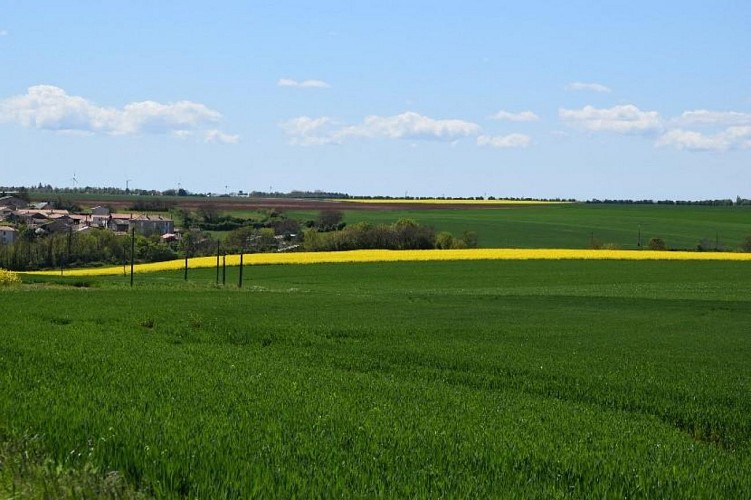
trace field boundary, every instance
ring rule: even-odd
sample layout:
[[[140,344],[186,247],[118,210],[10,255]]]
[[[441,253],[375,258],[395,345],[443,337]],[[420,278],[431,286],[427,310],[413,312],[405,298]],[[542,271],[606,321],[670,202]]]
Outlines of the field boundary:
[[[587,250],[565,249],[460,249],[456,250],[360,250],[329,252],[266,253],[243,254],[243,265],[297,265],[301,264],[436,261],[486,260],[640,260],[663,261],[673,260],[688,261],[734,261],[751,262],[751,253],[630,250]],[[170,261],[135,265],[134,272],[139,273],[178,270],[185,268],[185,259],[179,259]],[[63,274],[67,276],[95,276],[118,275],[124,273],[124,265],[109,267],[65,270]],[[188,269],[210,268],[215,267],[217,260],[215,256],[188,259]],[[240,254],[226,255],[226,265],[237,267],[240,263]],[[24,274],[53,276],[61,274],[59,270],[52,271],[32,271]]]
[[[403,205],[407,206],[414,205],[444,205],[448,206],[461,205],[476,205],[481,206],[486,205],[495,205],[499,206],[510,205],[514,206],[533,205],[557,205],[578,203],[571,201],[524,200],[500,199],[496,199],[492,200],[486,199],[477,200],[473,199],[449,199],[433,198],[411,199],[401,199],[397,198],[391,199],[367,198],[340,198],[331,200],[337,202],[372,205]]]

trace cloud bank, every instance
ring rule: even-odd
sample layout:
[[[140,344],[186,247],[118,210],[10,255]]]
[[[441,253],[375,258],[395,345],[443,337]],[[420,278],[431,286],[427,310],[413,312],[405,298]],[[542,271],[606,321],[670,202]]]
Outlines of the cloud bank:
[[[684,112],[678,117],[666,121],[657,111],[643,111],[633,105],[629,104],[605,108],[596,108],[588,105],[581,109],[559,109],[559,116],[566,124],[595,132],[608,132],[629,135],[640,135],[656,138],[654,145],[660,147],[672,147],[679,150],[704,152],[708,151],[719,152],[751,148],[751,114],[732,111],[693,110]],[[702,130],[692,130],[685,127],[700,127]]]
[[[717,133],[707,134],[695,131],[680,129],[674,129],[669,131],[660,137],[655,145],[659,146],[672,146],[679,150],[696,151],[705,151],[722,152],[735,149],[747,149],[751,148],[751,126],[733,126]]]
[[[567,85],[565,89],[569,91],[584,91],[602,93],[610,93],[612,90],[608,87],[604,85],[597,83],[573,82]]]
[[[529,122],[538,121],[539,119],[538,115],[531,111],[524,111],[515,113],[502,110],[491,116],[492,119],[503,120],[515,122]]]
[[[202,104],[189,101],[181,101],[165,104],[153,101],[143,101],[130,103],[121,108],[99,106],[82,97],[69,95],[61,88],[50,85],[38,85],[29,87],[26,94],[0,100],[0,120],[20,125],[24,127],[70,133],[122,135],[157,134],[172,134],[178,136],[185,136],[194,134],[203,135],[205,140],[212,142],[236,143],[239,137],[226,134],[212,127],[221,120],[221,114]]]
[[[278,80],[277,85],[281,87],[287,87],[310,88],[330,88],[331,86],[327,82],[320,80],[316,80],[312,79],[300,81],[288,78],[282,78]]]
[[[678,123],[684,125],[751,125],[751,114],[731,111],[692,110],[684,112],[680,117],[675,120]]]
[[[394,116],[382,116],[374,115],[366,117],[361,123],[354,125],[342,125],[328,117],[312,118],[304,116],[285,121],[280,125],[289,138],[291,144],[308,146],[312,145],[341,144],[352,138],[376,139],[380,138],[389,139],[452,141],[466,137],[480,135],[481,127],[475,123],[456,119],[434,119],[415,112],[405,112]]]
[[[624,134],[646,134],[658,132],[663,129],[663,121],[658,112],[652,111],[642,111],[633,104],[614,106],[610,108],[596,108],[589,105],[577,110],[559,108],[559,116],[562,120],[570,125],[578,126],[594,132],[606,131]]]
[[[501,149],[512,148],[527,148],[531,143],[531,138],[524,134],[514,133],[509,135],[499,136],[494,136],[482,135],[477,137],[476,142],[478,146],[497,148]]]

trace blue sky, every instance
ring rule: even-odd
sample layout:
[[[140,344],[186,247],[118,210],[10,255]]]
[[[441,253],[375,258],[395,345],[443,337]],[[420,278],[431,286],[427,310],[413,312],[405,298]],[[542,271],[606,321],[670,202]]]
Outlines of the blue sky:
[[[50,2],[3,0],[0,4],[0,185],[74,185],[123,186],[158,189],[182,187],[195,192],[315,189],[372,195],[467,196],[693,199],[751,196],[751,1],[531,1],[527,2],[455,1],[106,1]]]

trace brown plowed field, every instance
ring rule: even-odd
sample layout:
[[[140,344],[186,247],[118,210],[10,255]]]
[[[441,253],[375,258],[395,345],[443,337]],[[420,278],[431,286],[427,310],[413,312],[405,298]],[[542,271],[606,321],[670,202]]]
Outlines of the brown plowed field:
[[[511,208],[520,205],[452,203],[449,199],[444,203],[401,203],[392,201],[381,203],[376,202],[362,203],[332,200],[300,199],[270,198],[224,198],[220,197],[208,198],[187,197],[178,199],[172,198],[167,199],[159,198],[140,197],[119,200],[105,199],[99,200],[93,199],[79,200],[79,204],[84,207],[102,205],[106,205],[118,209],[128,209],[138,202],[162,201],[176,207],[188,209],[195,209],[205,206],[211,206],[221,210],[245,210],[268,209],[297,210],[352,210],[375,211],[455,209],[460,210],[486,208],[490,209]]]

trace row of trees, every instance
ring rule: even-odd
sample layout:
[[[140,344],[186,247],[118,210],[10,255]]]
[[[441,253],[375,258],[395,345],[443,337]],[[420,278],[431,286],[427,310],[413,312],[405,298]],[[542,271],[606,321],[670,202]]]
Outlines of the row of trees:
[[[446,232],[436,233],[433,228],[421,225],[413,219],[401,219],[392,224],[374,224],[363,222],[347,226],[339,230],[324,232],[311,228],[304,230],[303,247],[306,251],[336,251],[362,249],[383,249],[406,250],[442,248],[462,248],[473,247],[477,245],[476,233],[467,232],[459,239]]]
[[[594,199],[588,200],[584,203],[591,204],[620,204],[655,205],[687,205],[710,206],[747,206],[751,205],[751,200],[745,199],[738,196],[735,201],[731,199],[688,200],[661,200],[643,199],[639,200],[623,199]]]
[[[103,229],[94,229],[84,232],[65,232],[42,235],[37,235],[30,228],[22,228],[16,241],[12,244],[0,245],[0,268],[22,271],[66,267],[85,267],[105,265],[119,265],[128,262],[131,257],[131,236],[119,234]],[[216,243],[208,233],[190,232],[184,235],[181,241],[167,242],[157,235],[150,236],[136,235],[134,259],[138,262],[157,262],[175,259],[185,255],[196,256],[212,255],[216,250]]]
[[[130,253],[130,238],[117,235],[109,231],[103,230],[92,231],[84,233],[59,233],[42,236],[36,236],[31,228],[22,228],[14,244],[0,245],[0,267],[18,271],[91,265],[95,263],[108,264],[121,264],[129,258]],[[152,254],[144,257],[153,257]]]

